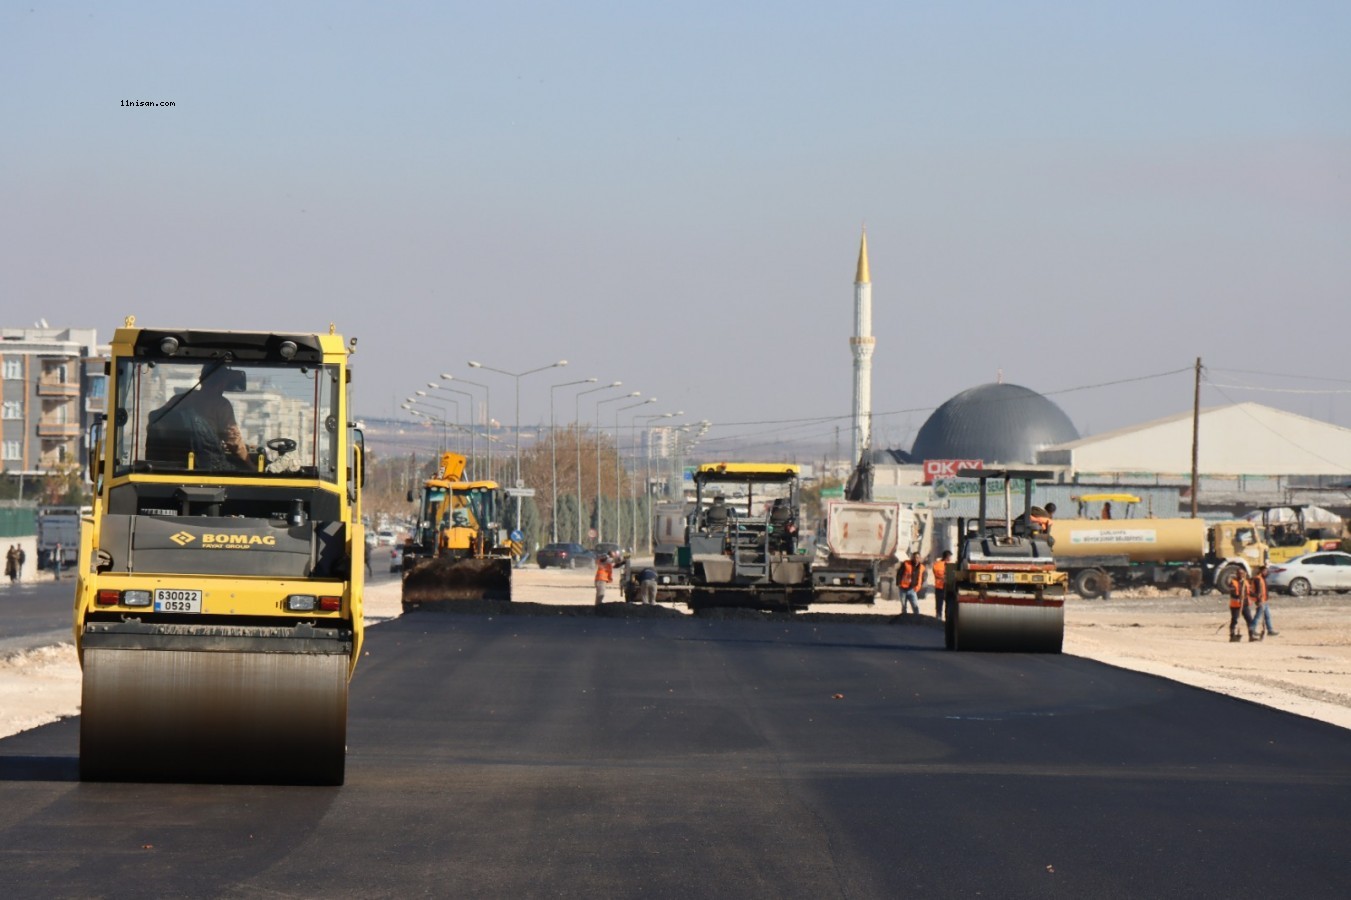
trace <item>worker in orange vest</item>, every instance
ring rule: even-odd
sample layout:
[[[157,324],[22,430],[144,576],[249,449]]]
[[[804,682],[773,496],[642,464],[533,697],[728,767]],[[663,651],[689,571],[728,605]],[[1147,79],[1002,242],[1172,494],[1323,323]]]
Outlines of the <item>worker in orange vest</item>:
[[[1264,635],[1276,636],[1280,634],[1273,629],[1269,608],[1269,593],[1266,579],[1267,573],[1267,567],[1263,565],[1256,568],[1250,581],[1249,590],[1250,596],[1254,605],[1253,614],[1253,628],[1258,631],[1259,640]]]
[[[896,579],[896,584],[902,595],[902,615],[906,612],[908,606],[912,606],[915,613],[919,615],[918,592],[923,586],[925,574],[925,567],[918,552],[913,552],[908,559],[903,561],[898,568]]]
[[[597,564],[595,576],[595,605],[600,606],[604,600],[606,585],[613,580],[613,564],[608,554],[603,554],[597,557]]]
[[[939,559],[934,562],[932,567],[935,596],[936,617],[940,619],[944,618],[946,576],[946,568],[951,560],[952,554],[950,550],[944,550]]]
[[[1250,585],[1247,576],[1241,573],[1233,579],[1230,586],[1231,596],[1229,605],[1230,611],[1230,629],[1229,633],[1231,642],[1239,642],[1242,638],[1238,631],[1238,620],[1241,613],[1248,627],[1250,641],[1257,640],[1254,628],[1254,622],[1250,605]]]

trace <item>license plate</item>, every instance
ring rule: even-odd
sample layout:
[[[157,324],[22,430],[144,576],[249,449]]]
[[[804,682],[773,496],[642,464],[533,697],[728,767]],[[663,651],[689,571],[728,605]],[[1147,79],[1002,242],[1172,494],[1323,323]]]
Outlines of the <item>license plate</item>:
[[[166,589],[156,589],[154,596],[154,611],[159,612],[184,613],[200,613],[202,605],[202,591],[198,590]]]
[[[1014,573],[996,573],[996,582],[1001,583],[1017,583],[1017,575]]]

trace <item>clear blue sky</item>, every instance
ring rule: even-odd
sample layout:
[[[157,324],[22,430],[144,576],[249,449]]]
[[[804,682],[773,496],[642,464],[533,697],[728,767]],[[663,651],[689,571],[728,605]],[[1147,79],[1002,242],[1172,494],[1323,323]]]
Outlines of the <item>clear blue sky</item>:
[[[510,423],[510,380],[466,368],[469,359],[517,372],[567,357],[570,367],[523,380],[522,421],[548,421],[548,384],[595,376],[660,399],[645,410],[719,422],[709,439],[756,434],[819,439],[847,419],[794,426],[739,424],[849,415],[853,276],[861,225],[868,224],[875,312],[874,393],[878,442],[907,448],[929,409],[961,390],[997,377],[1051,394],[1086,434],[1189,409],[1190,373],[1065,393],[1051,392],[1188,368],[1199,355],[1210,369],[1205,404],[1255,399],[1351,427],[1351,6],[1344,2],[922,3],[356,3],[110,4],[32,0],[0,6],[0,289],[4,324],[96,327],[105,339],[129,312],[143,324],[321,330],[331,321],[359,340],[356,400],[362,415],[392,415],[403,397],[445,371],[494,385],[494,416]],[[175,107],[123,108],[121,100],[174,101]],[[557,391],[561,421],[573,410],[570,388]]]

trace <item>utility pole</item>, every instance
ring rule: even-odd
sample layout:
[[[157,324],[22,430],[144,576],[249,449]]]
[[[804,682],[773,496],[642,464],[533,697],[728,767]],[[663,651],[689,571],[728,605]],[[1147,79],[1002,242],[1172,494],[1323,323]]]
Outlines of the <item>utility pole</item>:
[[[1191,457],[1191,501],[1190,510],[1192,519],[1198,518],[1199,486],[1198,457],[1199,435],[1199,408],[1202,365],[1201,357],[1197,357],[1195,364],[1192,448]]]

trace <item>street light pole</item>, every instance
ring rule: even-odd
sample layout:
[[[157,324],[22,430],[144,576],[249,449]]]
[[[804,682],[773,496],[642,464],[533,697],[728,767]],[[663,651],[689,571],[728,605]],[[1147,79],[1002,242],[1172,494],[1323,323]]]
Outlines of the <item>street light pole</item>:
[[[601,408],[604,404],[641,396],[641,392],[635,391],[620,396],[598,400],[596,404],[596,423],[597,427],[596,450],[596,499],[597,543],[603,539],[603,516],[601,508],[601,473],[600,458]],[[618,443],[616,439],[616,457]]]
[[[649,526],[646,530],[647,546],[649,553],[652,547],[651,513],[652,501],[651,456],[651,424],[654,420],[679,417],[684,415],[684,410],[649,416],[635,416],[631,422],[634,426],[639,419],[643,420],[646,439],[646,451],[644,455],[645,464],[644,469],[644,499],[649,511]],[[635,512],[633,531],[633,550],[638,550],[638,537],[637,516]],[[635,458],[637,451],[636,434],[631,426],[631,443]]]
[[[428,383],[428,388],[454,394],[468,398],[470,425],[468,429],[470,446],[469,458],[472,469],[470,473],[470,479],[476,479],[479,469],[476,457],[476,430],[473,426],[473,395],[466,391],[460,391],[443,387],[438,383]],[[459,418],[458,405],[457,403],[457,428]]]
[[[554,368],[564,367],[568,365],[568,360],[560,360],[554,363],[517,373],[488,366],[476,361],[469,361],[468,365],[472,368],[481,369],[514,378],[515,398],[514,422],[515,438],[515,468],[514,487],[518,489],[524,486],[521,477],[520,438],[520,381],[522,377]],[[520,531],[522,523],[521,517],[522,496],[516,493],[516,507],[515,528]]]
[[[427,391],[423,390],[415,391],[415,396],[419,398],[416,402],[420,403],[423,405],[439,409],[445,414],[447,408],[437,403],[432,403],[426,399],[430,396]],[[459,414],[458,402],[452,399],[446,398],[438,398],[455,405],[456,413],[456,421],[458,424]],[[449,449],[447,443],[444,439],[444,418],[443,421],[443,444],[442,451]]]
[[[579,392],[574,399],[574,440],[577,489],[577,540],[580,544],[584,537],[581,505],[582,489],[582,478],[580,462],[580,400],[581,396],[622,386],[622,381],[615,381],[610,384]]]
[[[492,419],[491,414],[490,391],[488,385],[468,380],[443,372],[439,377],[444,381],[459,381],[465,384],[481,388],[485,391],[485,398],[483,408],[485,422],[484,423],[487,430],[486,451],[486,458],[487,480],[493,480],[492,449]],[[471,423],[473,418],[471,409]]]
[[[556,434],[555,405],[555,392],[558,388],[588,383],[594,383],[599,380],[594,377],[550,386],[550,438],[552,477],[551,495],[552,499],[551,530],[551,542],[558,542],[557,518],[558,514]]]
[[[617,543],[622,543],[622,517],[619,512],[622,496],[620,480],[621,458],[619,451],[621,435],[619,423],[619,416],[621,412],[657,402],[657,398],[653,397],[625,407],[617,408],[615,412],[616,481],[616,520],[615,535]],[[634,517],[631,510],[631,519]]]
[[[440,452],[444,452],[446,443],[446,420],[442,417],[435,416],[422,410],[414,408],[411,403],[405,403],[401,407],[410,413],[410,415],[425,419],[431,423],[439,423],[441,426],[441,435]]]

